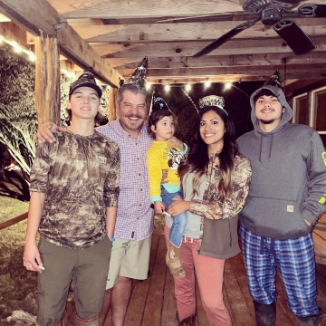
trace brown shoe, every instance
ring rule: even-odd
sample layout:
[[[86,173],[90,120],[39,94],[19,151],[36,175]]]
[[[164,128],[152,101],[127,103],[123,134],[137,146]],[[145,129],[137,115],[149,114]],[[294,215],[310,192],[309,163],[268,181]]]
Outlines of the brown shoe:
[[[169,245],[168,251],[166,257],[166,263],[170,270],[171,274],[177,277],[183,278],[187,275],[186,274],[181,264],[180,259],[180,249],[170,242]]]

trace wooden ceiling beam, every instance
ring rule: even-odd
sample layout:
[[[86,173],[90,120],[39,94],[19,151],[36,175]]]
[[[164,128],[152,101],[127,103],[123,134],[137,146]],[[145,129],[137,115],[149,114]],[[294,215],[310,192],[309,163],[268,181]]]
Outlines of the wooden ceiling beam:
[[[113,86],[118,87],[121,76],[100,57],[91,46],[84,41],[68,24],[63,22],[56,11],[47,1],[41,0],[26,1],[16,0],[0,0],[0,11],[15,22],[22,28],[35,35],[40,35],[40,29],[46,36],[57,37],[60,45],[60,50],[65,56],[79,65],[84,69],[93,69],[94,73],[96,77]]]
[[[88,69],[92,69],[96,77],[107,83],[112,86],[119,87],[120,80],[122,77],[117,71],[106,63],[104,59],[100,57],[96,51],[88,44],[71,28],[69,24],[64,24],[63,28],[57,31],[57,35],[61,48],[61,53],[68,59],[74,62],[78,65],[86,70]]]
[[[79,25],[73,26],[77,33],[83,37],[88,42],[154,42],[201,40],[208,40],[212,41],[220,37],[243,22],[223,21],[225,22],[211,22],[158,24],[138,25]],[[234,39],[259,38],[279,37],[272,27],[259,22],[254,26],[239,33]],[[306,34],[310,36],[319,35],[325,35],[325,18],[301,18],[296,20]]]
[[[265,77],[255,76],[236,75],[232,76],[231,75],[229,76],[221,76],[209,77],[211,78],[197,76],[187,77],[167,77],[163,79],[152,77],[147,78],[147,81],[152,84],[184,84],[193,83],[191,84],[200,83],[206,83],[204,82],[209,81],[212,83],[219,83],[234,82],[265,81],[266,79]]]
[[[148,65],[149,69],[168,69],[186,67],[184,68],[215,67],[242,66],[255,66],[278,65],[283,65],[285,58],[288,65],[289,64],[326,64],[326,55],[322,52],[312,52],[303,56],[296,56],[293,54],[276,53],[270,54],[258,54],[219,56],[204,56],[198,60],[197,58],[189,57],[152,57],[148,58]],[[139,63],[140,59],[137,61],[132,58],[127,58],[125,59],[109,59],[114,64],[115,68],[120,70],[129,69],[135,69]],[[120,61],[113,61],[115,60],[121,60],[122,65],[118,65]]]
[[[259,15],[255,13],[242,11],[227,13],[219,13],[209,14],[195,15],[180,17],[158,17],[150,16],[152,17],[126,18],[114,18],[114,17],[106,19],[96,18],[92,18],[74,19],[68,18],[68,22],[73,26],[78,25],[112,25],[149,24],[154,24],[161,23],[159,24],[170,23],[181,23],[204,22],[233,21],[237,21],[236,22],[255,19],[259,17]],[[303,18],[298,12],[292,11],[294,12],[282,12],[282,18]]]
[[[118,44],[99,44],[93,43],[92,46],[103,58],[130,58],[134,57],[137,58],[146,56],[151,57],[169,57],[192,56],[210,43],[211,42],[194,41],[190,42],[165,42],[142,44],[130,44],[126,43]],[[272,39],[230,40],[217,49],[208,54],[207,56],[221,55],[262,54],[283,53],[292,56],[293,54],[290,48],[286,45],[284,41],[279,38],[274,38]],[[311,37],[317,48],[312,52],[326,51],[326,36]],[[197,58],[200,60],[203,58]]]
[[[88,0],[78,1],[78,7],[75,0],[67,0],[63,1],[59,0],[48,0],[64,18],[113,18],[117,19],[124,18],[132,18],[161,17],[178,17],[177,13],[181,16],[190,16],[202,14],[211,14],[215,12],[224,13],[236,11],[241,11],[242,7],[233,0],[220,0],[217,2],[209,0],[196,1],[198,0],[180,0],[176,1],[170,0],[166,1],[156,0],[149,1],[145,0],[128,1],[114,0],[106,1],[100,0],[86,1]]]
[[[198,76],[206,77],[224,75],[236,75],[259,76],[269,76],[277,69],[281,71],[284,69],[284,65],[268,65],[264,66],[247,66],[225,67],[192,68],[160,69],[147,69],[145,76],[159,78],[183,77]],[[287,78],[308,79],[321,79],[326,77],[326,68],[325,64],[311,64],[302,66],[296,65],[286,65],[286,74]],[[127,79],[133,72],[133,69],[129,70],[124,70],[124,75]]]
[[[108,1],[98,0],[48,0],[51,4],[58,12],[62,17],[67,18],[79,19],[84,18],[96,18],[117,19],[136,18],[159,17],[165,18],[174,17],[196,16],[201,15],[210,15],[216,13],[228,13],[232,12],[243,11],[242,5],[236,0],[221,0],[217,1],[205,0],[177,0],[179,1],[167,0],[163,1],[159,0],[138,0],[130,1],[112,0]],[[324,4],[324,0],[308,0],[300,2],[300,4],[308,2],[318,4]]]
[[[142,61],[143,57],[137,57],[135,58],[113,58],[105,59],[109,64],[111,66],[115,68],[116,70],[116,67],[121,67],[118,69],[124,69],[123,67],[125,64],[132,65],[130,66],[136,68],[138,64]]]
[[[16,42],[23,47],[27,49],[30,47],[26,37],[26,31],[21,28],[15,24],[11,22],[4,22],[0,23],[0,35],[4,37],[6,40],[10,41],[14,41]]]

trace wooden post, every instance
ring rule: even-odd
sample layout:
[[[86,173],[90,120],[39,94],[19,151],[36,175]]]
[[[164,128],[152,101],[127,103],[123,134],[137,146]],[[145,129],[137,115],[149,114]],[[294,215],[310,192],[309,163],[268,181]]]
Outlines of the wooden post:
[[[60,125],[60,73],[59,50],[58,44],[56,38],[44,38],[42,34],[41,36],[35,38],[35,53],[36,57],[35,74],[35,91],[36,105],[38,116],[38,123],[41,124],[48,121],[52,121],[59,125]]]
[[[113,87],[110,87],[109,90],[109,102],[108,115],[109,121],[112,121],[116,119],[117,117],[116,102],[118,93],[118,89]]]

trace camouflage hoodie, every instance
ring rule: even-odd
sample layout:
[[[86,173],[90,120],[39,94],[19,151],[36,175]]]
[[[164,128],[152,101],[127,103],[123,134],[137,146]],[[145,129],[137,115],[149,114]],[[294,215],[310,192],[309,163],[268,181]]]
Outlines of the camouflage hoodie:
[[[207,179],[208,184],[203,196],[203,200],[196,199],[192,199],[190,205],[190,212],[201,216],[200,248],[199,248],[200,254],[221,259],[226,259],[236,255],[240,252],[238,244],[237,229],[237,214],[243,209],[249,189],[251,177],[251,168],[249,160],[240,154],[236,155],[234,162],[234,168],[231,176],[232,180],[232,189],[231,196],[222,203],[218,190],[218,186],[221,179],[221,174],[219,166],[220,161],[217,154],[211,157],[208,167]]]

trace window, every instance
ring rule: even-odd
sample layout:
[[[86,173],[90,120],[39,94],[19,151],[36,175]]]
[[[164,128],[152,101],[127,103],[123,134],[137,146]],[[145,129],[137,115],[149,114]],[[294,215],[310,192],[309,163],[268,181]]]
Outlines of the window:
[[[324,144],[325,148],[326,146],[326,87],[322,87],[313,91],[312,90],[313,96],[314,107],[316,108],[316,128],[315,128],[320,135]]]
[[[305,93],[293,98],[293,122],[295,123],[309,125],[309,104],[308,95],[309,94]]]
[[[314,91],[315,102],[316,112],[316,129],[318,132],[322,132],[326,133],[326,88],[323,89]]]

